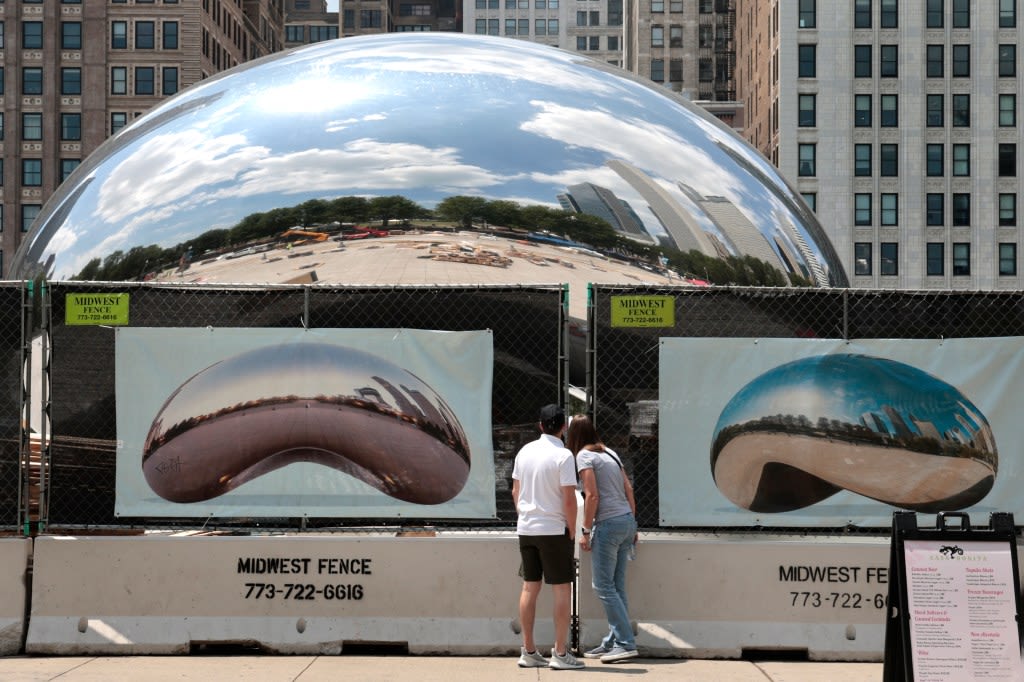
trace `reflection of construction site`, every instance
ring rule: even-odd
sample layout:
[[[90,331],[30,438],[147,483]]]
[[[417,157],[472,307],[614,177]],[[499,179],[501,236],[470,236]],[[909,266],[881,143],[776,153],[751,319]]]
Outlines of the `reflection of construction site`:
[[[570,315],[584,320],[586,316],[586,294],[588,283],[623,284],[688,284],[678,276],[647,264],[606,256],[586,248],[560,245],[471,231],[429,231],[409,229],[390,231],[389,237],[342,240],[336,237],[321,241],[310,241],[282,251],[281,245],[249,246],[239,250],[197,260],[186,272],[171,268],[156,274],[157,281],[259,283],[303,283],[326,282],[357,285],[488,285],[568,283],[570,292]]]

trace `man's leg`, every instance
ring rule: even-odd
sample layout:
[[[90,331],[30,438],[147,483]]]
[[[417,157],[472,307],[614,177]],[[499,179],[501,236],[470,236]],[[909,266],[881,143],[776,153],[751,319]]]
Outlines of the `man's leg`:
[[[567,651],[567,642],[571,616],[571,583],[564,583],[552,585],[554,602],[555,651],[563,656]]]
[[[524,581],[519,602],[519,615],[523,639],[523,645],[528,652],[537,651],[534,639],[534,629],[536,614],[536,605],[542,585],[541,581]]]

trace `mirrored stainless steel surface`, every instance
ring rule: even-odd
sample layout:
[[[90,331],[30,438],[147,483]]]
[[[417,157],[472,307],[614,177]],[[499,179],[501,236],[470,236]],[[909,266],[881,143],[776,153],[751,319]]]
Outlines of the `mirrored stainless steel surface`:
[[[12,276],[25,278],[43,274],[52,280],[102,279],[100,265],[152,246],[182,256],[219,231],[231,231],[233,246],[244,247],[257,219],[316,200],[399,198],[413,203],[426,214],[456,197],[502,203],[517,210],[539,207],[597,217],[637,244],[661,244],[712,258],[751,256],[772,265],[794,283],[846,287],[848,278],[822,229],[800,198],[766,159],[715,118],[670,92],[603,63],[572,53],[523,41],[461,34],[389,34],[327,41],[246,64],[196,84],[153,109],[106,142],[68,178],[46,205],[12,263]],[[243,269],[225,275],[227,282],[249,281]],[[304,216],[300,222],[316,224],[315,216]]]

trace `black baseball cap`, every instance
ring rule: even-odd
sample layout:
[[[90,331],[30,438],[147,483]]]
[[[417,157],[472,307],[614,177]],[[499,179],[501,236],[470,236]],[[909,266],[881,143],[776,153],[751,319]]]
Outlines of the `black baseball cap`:
[[[559,405],[553,404],[549,404],[542,407],[540,411],[540,423],[554,427],[563,425],[565,421],[565,412]]]

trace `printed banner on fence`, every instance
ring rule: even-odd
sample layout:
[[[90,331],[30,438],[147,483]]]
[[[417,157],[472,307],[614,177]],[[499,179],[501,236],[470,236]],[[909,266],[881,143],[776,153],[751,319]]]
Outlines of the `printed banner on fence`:
[[[122,516],[195,517],[492,518],[496,516],[491,420],[493,345],[490,331],[449,332],[405,329],[118,328],[115,346],[117,438],[115,515]]]
[[[887,527],[894,507],[929,514],[961,510],[984,517],[993,510],[1022,514],[1018,482],[1024,462],[1018,443],[1024,442],[1024,424],[1018,414],[1024,393],[1024,357],[1021,337],[934,340],[858,340],[662,338],[659,346],[659,495],[661,524],[674,526]]]

